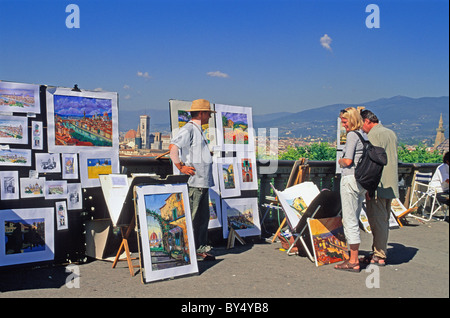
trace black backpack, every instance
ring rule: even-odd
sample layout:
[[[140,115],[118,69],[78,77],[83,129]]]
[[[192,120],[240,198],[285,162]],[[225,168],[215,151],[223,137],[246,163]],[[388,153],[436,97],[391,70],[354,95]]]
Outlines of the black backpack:
[[[387,163],[387,155],[385,151],[382,147],[373,146],[369,141],[364,139],[358,131],[354,131],[360,139],[363,145],[363,153],[358,162],[355,168],[355,179],[362,187],[368,191],[370,197],[373,197],[381,179],[383,168]]]

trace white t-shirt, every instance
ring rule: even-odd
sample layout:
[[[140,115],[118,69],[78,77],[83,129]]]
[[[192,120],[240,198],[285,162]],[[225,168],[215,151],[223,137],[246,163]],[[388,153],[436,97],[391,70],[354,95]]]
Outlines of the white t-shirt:
[[[437,168],[435,172],[429,185],[435,188],[436,188],[437,192],[445,192],[449,190],[449,185],[445,180],[449,179],[449,165],[445,163],[444,163],[437,167]]]

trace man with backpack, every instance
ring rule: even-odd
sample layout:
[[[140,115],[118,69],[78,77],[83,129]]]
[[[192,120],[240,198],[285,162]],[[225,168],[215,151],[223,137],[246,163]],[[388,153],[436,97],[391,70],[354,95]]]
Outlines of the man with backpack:
[[[362,130],[368,134],[368,138],[372,145],[380,147],[384,149],[387,156],[387,163],[382,170],[381,180],[373,197],[366,196],[367,215],[373,236],[373,254],[362,259],[360,261],[364,263],[382,266],[386,265],[386,257],[389,228],[389,222],[392,199],[399,197],[398,184],[398,145],[396,133],[383,126],[379,121],[376,115],[369,110],[362,110],[361,114],[364,124]]]

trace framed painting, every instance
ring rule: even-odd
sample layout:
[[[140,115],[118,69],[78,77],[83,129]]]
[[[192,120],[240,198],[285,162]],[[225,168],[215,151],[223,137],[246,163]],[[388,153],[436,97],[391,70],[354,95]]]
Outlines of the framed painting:
[[[35,167],[37,172],[40,173],[60,173],[61,171],[60,154],[58,153],[35,153]]]
[[[241,237],[250,236],[255,236],[261,234],[258,205],[257,198],[230,198],[222,200],[222,219],[223,237],[227,239],[229,231],[229,227],[233,228]]]
[[[54,208],[35,208],[31,209],[12,209],[0,211],[0,266],[12,265],[53,260],[54,258]]]
[[[68,213],[67,208],[66,201],[57,201],[56,203],[55,201],[56,213],[56,217],[57,229],[58,231],[63,230],[67,230],[68,228]]]
[[[109,92],[94,92],[90,91],[76,92],[66,88],[49,88],[46,93],[47,103],[48,139],[48,152],[73,153],[79,153],[82,151],[87,151],[92,152],[98,150],[119,150],[118,114],[117,93]]]
[[[43,136],[43,122],[41,121],[32,121],[31,124],[31,141],[32,149],[35,150],[42,150],[43,148],[43,141],[44,143]]]
[[[219,185],[221,197],[224,198],[240,196],[241,192],[240,185],[240,171],[239,171],[237,158],[233,157],[226,157],[222,158],[217,158],[217,169],[219,177]]]
[[[221,200],[220,196],[217,192],[210,188],[209,191],[209,205],[210,217],[208,227],[209,229],[216,228],[220,228],[222,225],[221,204]]]
[[[19,182],[18,171],[0,171],[0,196],[1,200],[15,200],[19,199]]]
[[[149,282],[179,276],[191,274],[198,272],[190,209],[189,204],[188,190],[186,184],[180,184],[174,185],[167,184],[163,185],[149,185],[136,187],[138,224],[140,229],[141,241],[141,263],[144,269],[143,273],[145,282]]]
[[[101,186],[99,178],[99,175],[108,174],[119,173],[120,168],[119,163],[118,153],[114,153],[110,151],[105,151],[101,152],[97,152],[91,153],[82,152],[79,157],[80,175],[81,183],[83,188],[95,187],[99,187]]]
[[[237,153],[237,164],[240,171],[239,175],[240,179],[240,186],[241,190],[258,190],[257,168],[256,161],[256,155],[254,151],[245,151]]]
[[[250,107],[232,106],[217,104],[215,105],[216,115],[217,139],[217,145],[224,151],[241,151],[245,149],[252,151],[255,151],[254,136],[254,131],[252,117],[252,110]]]
[[[31,198],[44,197],[44,191],[46,178],[45,177],[41,177],[39,178],[20,178],[20,194],[21,198]]]
[[[78,159],[77,154],[71,153],[64,153],[60,156],[62,156],[62,178],[65,179],[78,179]]]
[[[46,200],[49,199],[63,199],[67,198],[67,181],[59,180],[54,180],[50,181],[46,180],[44,184],[44,195]]]
[[[67,209],[70,210],[77,210],[82,209],[82,192],[81,183],[68,183],[67,186]]]
[[[330,217],[332,218],[313,219],[308,217],[308,225],[310,232],[316,266],[320,266],[345,260],[349,258],[348,249],[344,233],[341,217]]]
[[[31,150],[29,149],[14,149],[8,148],[10,149],[1,148],[0,146],[0,166],[31,166],[32,159],[31,156]]]
[[[0,144],[28,144],[28,118],[23,116],[0,116]]]
[[[0,81],[0,112],[33,113],[40,113],[39,85],[9,82],[4,82]]]
[[[171,132],[175,135],[178,129],[182,128],[185,124],[191,120],[191,116],[188,111],[191,107],[192,102],[188,101],[174,100],[169,101],[170,114]],[[202,129],[211,150],[215,147],[217,143],[216,138],[215,115],[213,112],[211,116],[208,123],[202,126]],[[211,103],[211,109],[214,110],[214,104]]]

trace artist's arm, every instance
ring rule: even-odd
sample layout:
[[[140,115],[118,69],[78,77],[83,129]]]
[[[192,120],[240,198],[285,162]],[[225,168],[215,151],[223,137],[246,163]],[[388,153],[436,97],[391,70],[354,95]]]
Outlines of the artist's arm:
[[[187,166],[183,163],[182,163],[179,157],[179,147],[174,144],[170,144],[169,149],[170,153],[170,157],[175,166],[179,169],[181,173],[188,175],[194,175],[195,173],[195,168],[190,166]]]

